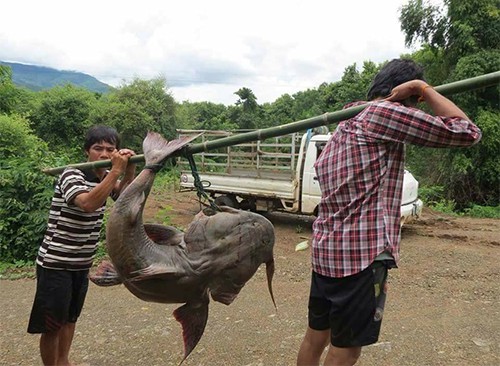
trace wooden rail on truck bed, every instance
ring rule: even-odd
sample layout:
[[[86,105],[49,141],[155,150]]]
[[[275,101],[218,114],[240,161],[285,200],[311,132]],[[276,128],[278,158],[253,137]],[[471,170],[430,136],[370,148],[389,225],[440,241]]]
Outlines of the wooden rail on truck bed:
[[[263,178],[290,179],[294,177],[299,154],[301,133],[293,133],[285,135],[226,147],[215,150],[202,152],[194,155],[198,173],[228,174],[226,175]],[[179,136],[184,136],[203,133],[199,138],[192,143],[204,143],[216,139],[246,132],[245,130],[227,131],[187,130],[178,130]],[[178,163],[182,171],[191,169],[186,159],[179,158]]]

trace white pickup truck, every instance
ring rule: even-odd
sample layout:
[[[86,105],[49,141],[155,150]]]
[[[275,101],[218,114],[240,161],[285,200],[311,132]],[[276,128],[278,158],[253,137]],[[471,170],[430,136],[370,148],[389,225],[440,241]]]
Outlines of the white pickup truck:
[[[227,147],[212,151],[195,154],[196,170],[203,184],[204,191],[213,198],[216,204],[257,211],[282,211],[296,214],[315,215],[321,194],[319,185],[313,165],[330,137],[330,133],[323,128],[322,134],[310,130],[304,134],[295,133]],[[418,183],[410,172],[405,170],[401,211],[402,223],[421,214],[422,202],[418,197]],[[222,131],[177,130],[180,136],[204,133],[192,143],[203,143],[218,138],[230,136],[235,133],[248,132],[244,131],[227,132]],[[179,160],[181,171],[180,185],[182,189],[195,189],[192,171],[184,158]]]

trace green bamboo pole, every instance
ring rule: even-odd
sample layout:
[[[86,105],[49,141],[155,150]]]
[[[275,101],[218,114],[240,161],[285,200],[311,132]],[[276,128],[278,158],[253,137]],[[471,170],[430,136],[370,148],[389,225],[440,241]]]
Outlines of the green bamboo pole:
[[[339,111],[329,112],[322,115],[278,126],[252,131],[197,144],[190,145],[172,155],[177,156],[183,154],[193,154],[252,141],[262,140],[267,138],[274,137],[309,129],[342,121],[353,117],[364,109],[368,104],[364,104]],[[482,88],[493,86],[500,84],[500,71],[495,72],[438,86],[434,88],[442,95],[450,95]],[[107,168],[111,167],[111,160],[104,160],[102,161],[90,162],[50,168],[43,170],[45,174],[56,175],[62,172],[66,167],[74,167],[82,170],[86,170],[98,168]],[[145,161],[143,154],[131,157],[129,161],[132,163],[141,163]]]

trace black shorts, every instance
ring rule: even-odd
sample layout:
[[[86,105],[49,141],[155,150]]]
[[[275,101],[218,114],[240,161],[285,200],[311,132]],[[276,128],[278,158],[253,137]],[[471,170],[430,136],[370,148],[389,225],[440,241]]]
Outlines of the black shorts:
[[[63,325],[69,322],[75,323],[82,310],[88,288],[88,270],[74,271],[47,269],[37,265],[37,287],[32,310],[28,326],[28,333],[46,333],[56,331]]]
[[[354,275],[342,278],[330,278],[313,272],[312,276],[309,303],[309,327],[315,330],[331,330],[331,345],[338,347],[359,347],[375,343],[378,341],[386,296],[387,267],[381,262],[376,261],[366,269]]]

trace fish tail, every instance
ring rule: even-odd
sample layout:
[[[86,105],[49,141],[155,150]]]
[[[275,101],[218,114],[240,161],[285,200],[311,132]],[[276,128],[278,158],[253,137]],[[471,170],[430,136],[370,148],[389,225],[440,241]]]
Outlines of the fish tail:
[[[268,289],[275,308],[276,310],[277,308],[275,300],[273,293],[272,284],[272,280],[274,275],[275,267],[275,263],[273,257],[272,259],[266,262],[266,273],[268,285]]]
[[[150,167],[151,169],[160,168],[163,161],[176,151],[180,149],[199,136],[200,135],[192,136],[185,136],[169,141],[167,140],[158,133],[154,132],[149,132],[143,142],[143,150],[145,159],[146,167]]]
[[[187,303],[176,309],[173,313],[176,320],[181,323],[183,331],[184,348],[185,350],[184,357],[181,363],[186,359],[198,343],[202,336],[207,323],[208,315],[208,297],[207,301],[196,307],[189,303]]]

